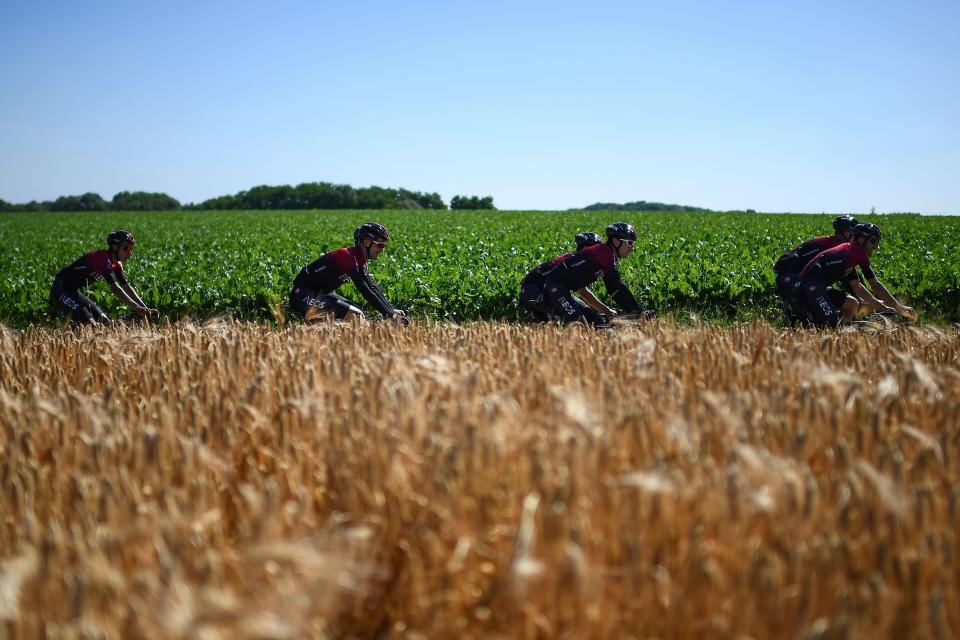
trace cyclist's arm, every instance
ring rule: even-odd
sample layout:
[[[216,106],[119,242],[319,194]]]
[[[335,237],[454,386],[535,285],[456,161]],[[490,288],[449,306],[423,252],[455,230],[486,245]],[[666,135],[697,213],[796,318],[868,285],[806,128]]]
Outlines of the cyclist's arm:
[[[893,312],[895,310],[876,297],[865,287],[861,284],[858,278],[854,278],[847,281],[858,298],[871,306],[875,310],[880,311]]]
[[[139,296],[133,288],[128,282],[124,280],[120,280],[118,283],[125,293],[134,301],[142,307],[146,307],[146,305]]]
[[[876,276],[868,279],[871,289],[876,293],[878,297],[899,314],[905,316],[912,318],[915,314],[914,310],[910,307],[904,305],[897,300],[879,280]]]
[[[614,300],[624,311],[631,312],[643,312],[644,310],[627,286],[622,280],[618,269],[612,268],[604,274],[604,282],[608,292]]]
[[[615,311],[606,305],[596,297],[588,287],[585,287],[578,290],[577,292],[584,301],[591,307],[598,312],[609,317],[613,317],[617,315]]]
[[[110,281],[109,286],[115,297],[141,315],[148,313],[147,308],[140,302],[131,297],[121,286],[117,281]]]
[[[140,297],[131,285],[126,281],[122,281],[120,285],[130,298],[140,305],[140,307],[152,316],[158,316],[159,312],[155,309],[149,307]]]
[[[397,315],[397,311],[365,270],[356,269],[352,272],[350,277],[361,294],[368,302],[384,315],[390,317]]]

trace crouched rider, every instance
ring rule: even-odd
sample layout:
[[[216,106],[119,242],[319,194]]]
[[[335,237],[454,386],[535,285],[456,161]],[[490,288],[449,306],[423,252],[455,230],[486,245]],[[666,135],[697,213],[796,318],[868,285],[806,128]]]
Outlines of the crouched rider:
[[[812,325],[819,327],[837,327],[844,318],[849,321],[861,317],[872,310],[884,313],[897,313],[912,320],[916,318],[916,311],[896,300],[874,274],[870,264],[870,256],[879,247],[882,235],[878,226],[870,223],[860,223],[853,228],[851,241],[821,252],[802,269],[794,289],[794,297],[808,314]],[[838,282],[846,282],[857,297],[829,287]],[[858,266],[876,296],[861,284],[857,271]]]
[[[545,296],[545,274],[561,262],[575,254],[566,253],[560,256],[545,262],[532,269],[523,279],[520,284],[519,305],[530,313],[537,322],[548,321],[551,314],[548,301]],[[585,286],[577,291],[580,296],[591,307],[599,313],[610,319],[617,313],[605,305]],[[582,232],[575,237],[575,251],[579,252],[584,248],[602,243],[602,237],[592,232]]]
[[[789,324],[795,324],[804,320],[805,313],[794,303],[793,289],[798,279],[800,271],[816,256],[823,251],[850,241],[852,237],[852,229],[858,222],[852,215],[844,215],[833,219],[834,236],[819,236],[806,241],[798,246],[783,253],[776,262],[773,268],[776,275],[776,292],[783,302],[786,316]]]
[[[574,296],[572,292],[586,288],[601,277],[609,294],[624,312],[640,314],[648,318],[655,318],[655,313],[642,307],[623,281],[618,268],[618,261],[630,255],[638,235],[632,225],[620,222],[609,225],[606,229],[607,243],[589,246],[562,260],[544,275],[546,298],[553,313],[560,317],[564,324],[580,321],[600,328],[607,324],[606,317]]]
[[[87,253],[59,272],[52,285],[49,296],[49,303],[65,319],[80,325],[94,325],[111,322],[105,312],[92,300],[79,291],[99,280],[104,280],[114,295],[143,319],[156,319],[160,312],[147,306],[128,282],[123,269],[123,264],[132,254],[135,243],[133,234],[118,228],[107,235],[108,248]]]
[[[385,317],[398,319],[406,324],[407,320],[405,312],[394,307],[370,276],[367,263],[378,258],[390,238],[387,229],[378,223],[370,222],[359,226],[354,233],[355,246],[342,248],[321,255],[317,260],[302,268],[296,277],[289,298],[290,308],[309,323],[333,318],[337,320],[364,319],[364,314],[357,304],[333,292],[350,279],[365,299]]]

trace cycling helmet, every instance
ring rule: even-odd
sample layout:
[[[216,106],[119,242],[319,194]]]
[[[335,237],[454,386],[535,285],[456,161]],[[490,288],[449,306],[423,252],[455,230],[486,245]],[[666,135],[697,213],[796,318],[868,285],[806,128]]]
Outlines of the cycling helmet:
[[[593,232],[582,232],[575,237],[575,243],[577,251],[579,251],[586,247],[602,243],[603,241],[600,235]]]
[[[836,233],[844,233],[859,224],[855,217],[851,215],[843,215],[833,219],[833,227]]]
[[[608,238],[612,239],[613,238],[634,241],[637,239],[637,233],[633,226],[624,222],[618,222],[607,226],[605,231]]]
[[[879,241],[882,237],[881,231],[877,225],[872,223],[858,223],[853,229],[853,236],[854,238],[862,236],[869,238],[875,238]]]
[[[118,244],[123,245],[131,245],[135,244],[135,240],[132,234],[125,230],[117,229],[110,232],[107,237],[107,241],[108,245]]]
[[[385,243],[389,240],[389,235],[387,229],[379,223],[374,222],[370,222],[362,225],[355,230],[354,235],[355,242],[359,242],[361,238],[366,237],[370,238],[378,242]]]

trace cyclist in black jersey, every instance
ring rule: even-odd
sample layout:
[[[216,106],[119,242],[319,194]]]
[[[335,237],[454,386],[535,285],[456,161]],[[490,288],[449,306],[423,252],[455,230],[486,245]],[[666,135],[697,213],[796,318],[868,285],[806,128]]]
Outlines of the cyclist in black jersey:
[[[836,327],[844,320],[854,320],[874,310],[883,313],[895,313],[911,320],[916,320],[916,313],[914,309],[899,302],[878,279],[871,267],[870,257],[879,247],[883,235],[877,225],[863,222],[854,227],[851,242],[838,245],[821,253],[804,267],[795,286],[794,294],[809,313],[810,321],[816,327]],[[854,291],[856,298],[829,286],[845,280]],[[860,282],[858,268],[874,293],[869,292]]]
[[[622,279],[617,265],[620,260],[630,255],[638,235],[632,225],[623,222],[611,224],[606,228],[607,242],[587,247],[560,262],[545,274],[545,291],[552,310],[565,324],[578,321],[598,327],[605,327],[608,323],[607,318],[575,297],[572,292],[586,287],[602,277],[607,291],[624,312],[640,314],[644,318],[651,319],[656,317],[656,313],[641,306]]]
[[[774,265],[776,292],[781,299],[785,316],[789,325],[805,324],[808,320],[807,313],[793,293],[800,271],[816,256],[826,250],[851,241],[853,228],[859,223],[853,215],[843,215],[835,218],[832,224],[835,234],[831,236],[821,236],[813,238],[783,253]]]
[[[545,274],[562,261],[570,257],[573,253],[566,253],[541,264],[530,271],[521,281],[518,299],[519,306],[526,310],[537,322],[544,322],[549,320],[550,314],[549,303],[545,298]],[[583,287],[576,292],[592,308],[608,318],[614,317],[617,313],[597,298],[588,287]],[[587,247],[602,243],[602,237],[592,232],[582,232],[575,237],[575,251],[579,251]]]
[[[50,290],[49,303],[65,319],[77,324],[111,323],[109,316],[94,302],[79,291],[97,280],[105,280],[115,296],[135,311],[143,319],[155,319],[160,316],[158,311],[146,305],[126,279],[122,264],[133,253],[135,238],[127,231],[118,228],[107,235],[108,249],[89,252],[58,273]]]
[[[384,249],[389,239],[387,229],[378,223],[372,222],[361,225],[354,232],[355,245],[328,252],[301,270],[295,279],[289,298],[290,308],[310,323],[331,318],[336,320],[365,319],[364,313],[357,304],[333,292],[350,279],[366,300],[386,317],[396,319],[404,324],[408,322],[406,313],[394,307],[370,276],[367,267],[368,261],[375,260]]]

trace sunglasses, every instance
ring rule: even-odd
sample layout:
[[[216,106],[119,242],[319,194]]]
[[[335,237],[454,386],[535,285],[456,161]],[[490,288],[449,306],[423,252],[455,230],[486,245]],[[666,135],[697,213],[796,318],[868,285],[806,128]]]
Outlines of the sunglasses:
[[[626,244],[630,247],[632,248],[634,245],[635,240],[629,240],[621,239],[621,242]]]
[[[382,249],[385,247],[386,243],[377,241],[372,241],[372,245],[378,247],[376,248]]]

